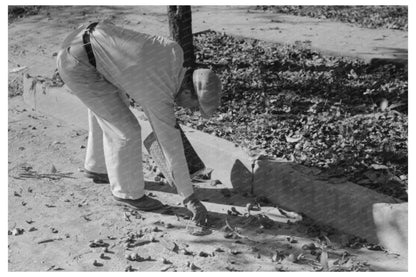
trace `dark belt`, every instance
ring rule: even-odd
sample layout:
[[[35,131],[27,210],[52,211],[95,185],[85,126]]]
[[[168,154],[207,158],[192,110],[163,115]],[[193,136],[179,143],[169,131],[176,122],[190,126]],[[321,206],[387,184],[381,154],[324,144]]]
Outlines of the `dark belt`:
[[[95,58],[91,44],[90,39],[90,35],[94,30],[98,23],[99,22],[95,22],[95,23],[90,24],[86,29],[82,37],[85,49],[90,63],[95,67],[96,67],[96,62]]]

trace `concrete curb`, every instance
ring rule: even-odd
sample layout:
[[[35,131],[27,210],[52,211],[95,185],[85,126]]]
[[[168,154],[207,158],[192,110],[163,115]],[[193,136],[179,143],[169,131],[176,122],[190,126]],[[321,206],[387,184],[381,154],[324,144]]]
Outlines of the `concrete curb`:
[[[391,251],[406,256],[408,240],[407,227],[407,203],[402,203],[398,200],[350,182],[335,179],[321,180],[305,172],[309,168],[299,165],[285,162],[261,160],[256,162],[254,173],[254,194],[267,197],[283,208],[304,214],[317,222],[333,227],[346,233],[355,235],[364,238],[373,243],[379,243]]]
[[[282,161],[270,160],[257,160],[254,164],[248,155],[239,147],[230,142],[185,126],[181,126],[197,153],[208,167],[213,168],[212,178],[220,180],[226,187],[241,191],[253,191],[256,196],[265,196],[274,203],[286,209],[301,213],[318,222],[330,226],[347,233],[365,238],[370,242],[379,243],[389,250],[407,257],[407,249],[408,241],[407,226],[408,214],[407,203],[401,203],[397,200],[349,182],[337,182],[333,180],[319,180],[306,173],[307,168],[294,164]],[[64,88],[53,87],[45,88],[39,83],[33,83],[33,79],[24,77],[24,101],[33,108],[41,112],[59,119],[83,129],[88,130],[87,115],[87,109],[78,99]],[[132,110],[142,127],[142,137],[144,138],[152,131],[149,122],[144,119],[144,114],[136,110]]]

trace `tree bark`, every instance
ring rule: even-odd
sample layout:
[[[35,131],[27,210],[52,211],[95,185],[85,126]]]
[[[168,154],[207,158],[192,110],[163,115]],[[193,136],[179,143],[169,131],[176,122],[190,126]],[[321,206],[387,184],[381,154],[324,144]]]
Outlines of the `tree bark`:
[[[192,25],[192,21],[191,6],[168,6],[168,14],[170,34],[171,38],[175,41],[179,43],[182,48],[184,52],[184,67],[191,67],[195,65],[195,57],[193,44]]]

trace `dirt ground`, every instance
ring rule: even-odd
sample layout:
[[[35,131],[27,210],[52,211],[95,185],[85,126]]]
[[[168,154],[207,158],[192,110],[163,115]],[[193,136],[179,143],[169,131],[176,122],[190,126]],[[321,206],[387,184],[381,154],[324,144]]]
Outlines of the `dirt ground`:
[[[208,194],[203,200],[210,212],[209,226],[212,233],[204,236],[191,236],[186,230],[188,213],[181,203],[180,197],[166,184],[150,181],[146,182],[147,193],[165,203],[166,207],[158,212],[139,212],[117,205],[112,199],[108,185],[96,184],[85,178],[79,170],[83,165],[87,135],[86,130],[79,130],[66,123],[31,110],[19,96],[8,98],[8,164],[9,168],[8,199],[8,271],[243,271],[307,271],[322,270],[322,264],[317,257],[317,251],[305,250],[305,244],[314,242],[319,232],[307,222],[290,222],[294,219],[273,207],[263,207],[262,211],[274,222],[259,222],[258,216],[228,215],[234,206],[241,214],[245,214],[245,205],[254,199],[233,191],[221,190]],[[18,66],[29,66],[28,73],[35,75],[51,76],[54,70],[55,54],[66,33],[79,24],[97,19],[110,18],[116,23],[156,31],[161,24],[165,27],[161,33],[167,35],[167,21],[163,14],[150,12],[146,7],[130,9],[128,13],[126,8],[105,8],[61,7],[39,15],[22,19],[9,25],[9,71]],[[336,232],[327,232],[333,248],[329,250],[329,265],[331,269],[346,270],[407,271],[407,260],[395,254],[363,248],[352,248],[344,246],[349,237]],[[153,180],[153,174],[146,169],[146,180]],[[226,227],[227,223],[235,230],[234,234]],[[9,80],[18,76],[10,73]],[[138,21],[136,16],[139,11],[141,15]],[[197,189],[205,184],[196,184]],[[141,257],[135,260],[136,254]]]

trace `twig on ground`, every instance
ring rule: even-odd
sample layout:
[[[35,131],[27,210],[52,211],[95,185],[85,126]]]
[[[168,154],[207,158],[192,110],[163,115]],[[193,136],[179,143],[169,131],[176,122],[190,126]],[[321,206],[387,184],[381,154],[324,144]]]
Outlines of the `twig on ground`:
[[[247,236],[242,235],[236,231],[236,228],[231,226],[229,222],[228,221],[228,217],[226,217],[225,221],[227,228],[229,228],[234,235],[242,239],[246,239],[250,241],[258,243],[258,241],[252,239]]]
[[[62,238],[49,238],[51,239],[46,239],[38,241],[37,243],[40,244],[47,243],[59,240],[62,240]]]
[[[59,180],[63,178],[69,178],[73,179],[75,178],[71,176],[69,176],[73,174],[72,172],[66,173],[42,173],[42,174],[32,171],[29,172],[21,173],[17,176],[19,177],[13,177],[17,179],[20,178],[27,178],[42,179],[46,178],[52,180]]]

